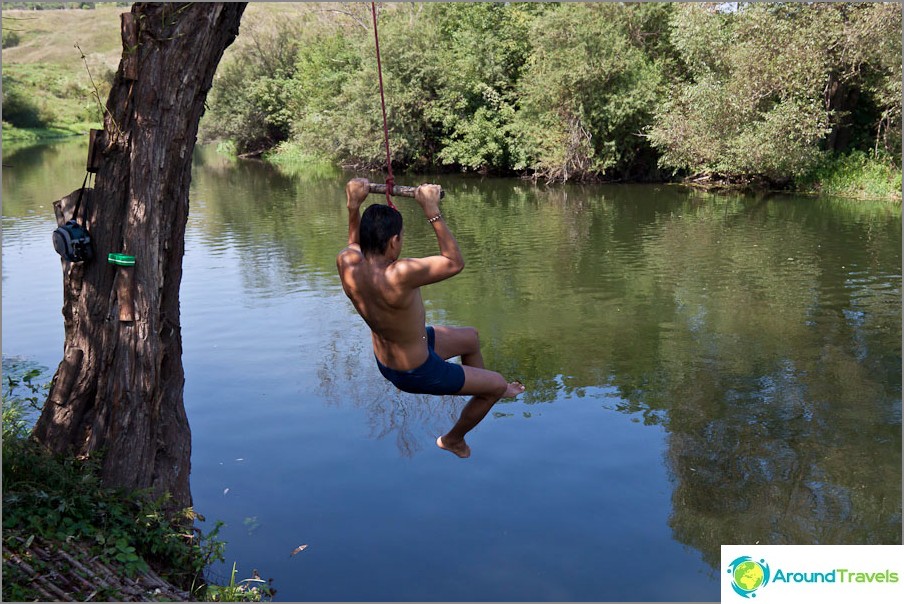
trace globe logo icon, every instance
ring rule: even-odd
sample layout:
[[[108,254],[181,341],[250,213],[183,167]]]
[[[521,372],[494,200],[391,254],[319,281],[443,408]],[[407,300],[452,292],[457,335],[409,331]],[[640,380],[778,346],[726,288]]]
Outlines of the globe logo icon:
[[[732,579],[732,587],[737,594],[746,598],[751,598],[756,597],[755,591],[766,585],[769,581],[770,575],[769,567],[764,560],[756,561],[748,556],[741,556],[733,561],[729,566],[727,571]]]

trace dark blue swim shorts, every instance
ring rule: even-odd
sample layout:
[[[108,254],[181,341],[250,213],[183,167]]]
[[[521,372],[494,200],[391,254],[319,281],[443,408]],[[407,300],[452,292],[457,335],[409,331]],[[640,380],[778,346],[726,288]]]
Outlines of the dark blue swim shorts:
[[[398,389],[408,393],[437,395],[454,394],[460,391],[464,385],[465,379],[464,369],[460,365],[445,361],[434,351],[435,337],[435,329],[431,326],[427,326],[428,349],[429,357],[422,365],[414,369],[406,371],[395,370],[387,367],[377,360],[378,368],[383,376],[395,385]]]

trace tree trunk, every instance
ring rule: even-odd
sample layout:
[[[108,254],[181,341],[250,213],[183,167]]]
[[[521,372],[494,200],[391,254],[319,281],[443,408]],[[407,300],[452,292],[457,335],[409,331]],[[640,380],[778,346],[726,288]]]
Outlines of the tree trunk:
[[[834,116],[830,125],[831,129],[824,142],[826,150],[838,152],[846,150],[850,141],[851,129],[851,113],[856,107],[859,100],[859,89],[838,78],[835,74],[830,74],[824,93],[826,111],[834,112]]]
[[[100,161],[93,190],[85,191],[81,214],[92,237],[95,259],[84,263],[63,262],[65,350],[42,414],[34,429],[34,437],[54,452],[87,456],[102,454],[102,479],[107,486],[149,489],[156,495],[171,494],[173,507],[191,506],[189,482],[191,441],[183,400],[183,373],[179,300],[192,156],[206,96],[225,48],[235,39],[246,3],[137,3],[122,17],[123,55],[108,101],[99,147]],[[107,262],[110,252],[135,256],[134,267],[119,267]],[[75,199],[76,193],[60,201],[58,217],[70,218]],[[123,309],[123,286],[131,288],[132,321]]]

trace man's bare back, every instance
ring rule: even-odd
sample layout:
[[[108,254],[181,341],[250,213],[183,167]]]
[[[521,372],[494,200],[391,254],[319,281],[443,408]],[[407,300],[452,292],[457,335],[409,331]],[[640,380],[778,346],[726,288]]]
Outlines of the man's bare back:
[[[462,412],[461,418],[449,433],[437,439],[437,445],[464,458],[471,454],[463,436],[482,419],[498,399],[519,395],[525,388],[518,382],[508,383],[500,374],[484,369],[477,332],[474,328],[427,327],[420,287],[452,277],[464,268],[464,261],[457,243],[439,211],[440,189],[437,185],[421,185],[414,196],[435,232],[440,254],[423,258],[400,258],[403,236],[401,215],[391,207],[379,205],[370,206],[362,218],[359,210],[370,191],[367,179],[352,179],[346,187],[349,216],[349,244],[337,255],[337,267],[345,292],[371,330],[374,351],[380,372],[403,391],[436,394],[467,394],[474,395]],[[462,365],[445,362],[454,356],[461,356]]]

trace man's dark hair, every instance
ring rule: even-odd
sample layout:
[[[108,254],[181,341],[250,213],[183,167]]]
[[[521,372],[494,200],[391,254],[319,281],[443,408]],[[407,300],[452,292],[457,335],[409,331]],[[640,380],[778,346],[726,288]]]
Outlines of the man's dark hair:
[[[398,210],[382,204],[375,204],[368,207],[362,215],[359,230],[359,242],[362,252],[366,256],[385,253],[389,242],[392,237],[401,233],[403,224],[402,217]]]

